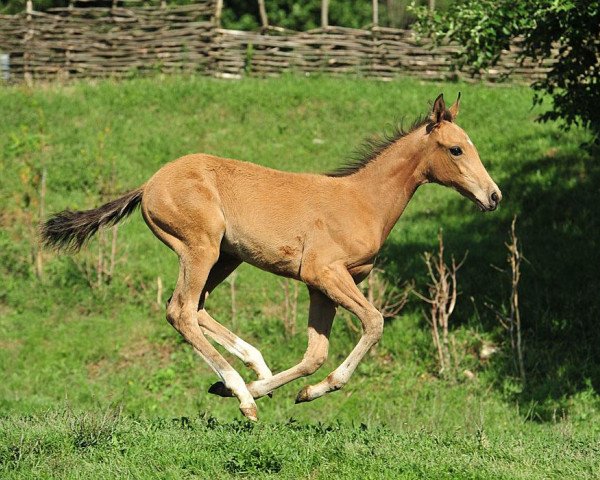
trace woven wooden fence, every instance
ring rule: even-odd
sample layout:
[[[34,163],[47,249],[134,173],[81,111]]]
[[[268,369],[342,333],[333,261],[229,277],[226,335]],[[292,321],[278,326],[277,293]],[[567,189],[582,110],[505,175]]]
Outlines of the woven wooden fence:
[[[336,27],[329,27],[303,32],[284,32],[273,29],[261,32],[237,31],[218,28],[215,19],[215,0],[201,0],[193,5],[122,8],[56,8],[44,13],[31,11],[12,16],[0,15],[0,52],[9,54],[11,80],[120,76],[158,72],[191,71],[221,77],[238,78],[244,75],[273,76],[288,71],[303,73],[352,74],[389,80],[400,75],[409,75],[430,79],[470,78],[454,69],[452,56],[456,48],[450,45],[433,49],[418,42],[412,31],[379,27],[365,30]],[[515,47],[505,53],[498,67],[477,77],[489,81],[498,81],[510,73],[513,79],[529,81],[539,78],[547,71],[548,65],[530,64],[517,65]]]
[[[215,31],[212,19],[214,4],[213,0],[207,0],[192,5],[168,7],[130,8],[54,8],[45,13],[33,11],[11,16],[0,16],[0,51],[9,54],[10,78],[16,80],[32,78],[91,77],[120,76],[157,71],[192,70],[210,73],[210,52]]]
[[[433,50],[430,45],[417,40],[413,31],[380,27],[364,30],[339,27],[327,27],[304,32],[295,32],[276,34],[259,34],[252,32],[217,29],[214,39],[216,46],[212,52],[214,75],[236,79],[245,74],[267,76],[277,75],[285,71],[305,73],[352,74],[383,79],[391,79],[402,74],[427,79],[442,80],[446,79],[483,80],[494,82],[506,79],[510,75],[514,80],[531,81],[542,77],[550,65],[550,61],[543,64],[528,62],[521,64],[517,63],[517,46],[504,52],[498,66],[474,77],[456,70],[452,57],[458,48],[451,45],[437,47]]]

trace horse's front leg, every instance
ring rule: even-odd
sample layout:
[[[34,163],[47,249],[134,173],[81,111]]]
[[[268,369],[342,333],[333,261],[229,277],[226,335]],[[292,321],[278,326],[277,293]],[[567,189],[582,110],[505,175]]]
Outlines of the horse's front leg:
[[[347,383],[360,361],[373,345],[380,340],[383,330],[383,316],[374,306],[370,304],[356,285],[352,277],[344,265],[333,265],[322,269],[314,279],[315,284],[331,299],[345,308],[360,319],[363,329],[363,333],[358,343],[344,362],[321,382],[304,388],[300,391],[296,399],[296,403],[310,401],[315,399],[331,391],[339,390]]]
[[[255,399],[268,394],[277,388],[298,378],[310,375],[316,371],[325,361],[328,353],[329,337],[336,310],[336,304],[318,290],[309,288],[310,300],[308,327],[308,345],[303,359],[295,366],[266,379],[258,380],[247,384],[248,389]]]

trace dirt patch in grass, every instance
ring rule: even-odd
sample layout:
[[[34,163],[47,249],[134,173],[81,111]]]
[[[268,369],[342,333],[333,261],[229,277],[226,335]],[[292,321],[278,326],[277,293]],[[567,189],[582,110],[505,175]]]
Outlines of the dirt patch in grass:
[[[124,346],[120,351],[117,359],[112,361],[107,358],[103,357],[87,365],[88,377],[92,379],[100,377],[104,373],[110,373],[124,370],[136,365],[141,366],[146,365],[154,367],[158,366],[162,367],[168,364],[171,360],[171,355],[174,350],[173,346],[167,343],[153,343],[144,338]]]

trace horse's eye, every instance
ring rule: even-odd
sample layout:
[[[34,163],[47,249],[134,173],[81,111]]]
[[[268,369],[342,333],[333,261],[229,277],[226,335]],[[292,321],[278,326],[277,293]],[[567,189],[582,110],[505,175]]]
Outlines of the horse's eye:
[[[449,149],[451,154],[454,156],[459,156],[463,153],[461,148],[457,146],[454,146]]]

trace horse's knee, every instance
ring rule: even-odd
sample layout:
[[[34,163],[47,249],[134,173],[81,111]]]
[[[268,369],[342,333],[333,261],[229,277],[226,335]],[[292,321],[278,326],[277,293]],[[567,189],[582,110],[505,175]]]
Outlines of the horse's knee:
[[[383,316],[380,312],[376,311],[369,315],[369,320],[365,322],[364,329],[364,333],[370,340],[373,344],[377,343],[381,339],[383,332],[384,324],[384,320]]]
[[[181,333],[184,327],[188,320],[185,314],[186,313],[185,309],[180,306],[177,301],[172,300],[169,303],[166,310],[166,318],[170,325],[172,325],[177,331]]]
[[[325,362],[327,358],[327,353],[323,352],[305,357],[302,361],[301,366],[302,375],[306,376],[310,375],[317,371]]]
[[[252,368],[259,368],[266,364],[265,363],[264,359],[260,351],[256,348],[246,343],[243,347],[242,355],[244,356],[246,365]]]
[[[171,326],[176,327],[177,320],[178,314],[174,309],[170,308],[170,305],[167,305],[166,316],[166,318],[168,322]]]

